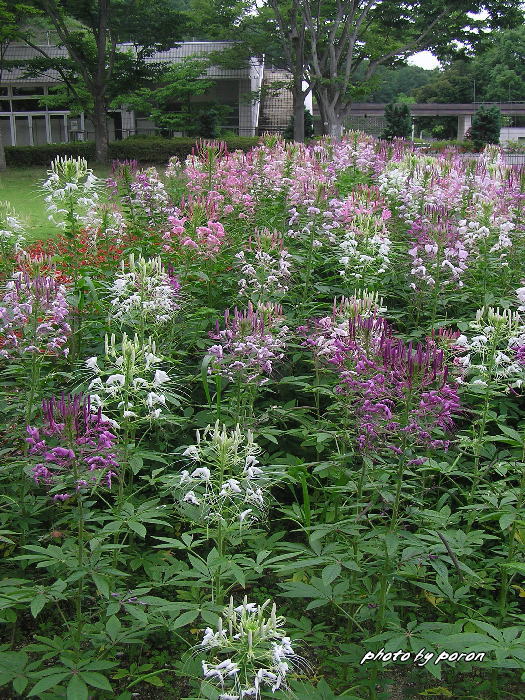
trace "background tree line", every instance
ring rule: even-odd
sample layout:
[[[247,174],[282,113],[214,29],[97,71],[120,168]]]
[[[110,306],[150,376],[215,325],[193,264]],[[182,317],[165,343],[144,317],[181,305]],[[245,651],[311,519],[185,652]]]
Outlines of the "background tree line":
[[[338,136],[355,100],[390,101],[402,93],[419,101],[472,101],[474,80],[478,99],[520,99],[523,95],[523,49],[525,41],[520,0],[453,1],[431,0],[407,1],[361,0],[269,0],[257,3],[252,0],[88,0],[29,0],[25,3],[0,0],[1,47],[14,40],[26,42],[37,54],[27,69],[37,74],[53,68],[59,74],[61,83],[54,98],[78,111],[84,111],[94,124],[97,160],[108,160],[107,110],[122,102],[146,111],[160,124],[176,127],[177,118],[169,110],[175,99],[189,104],[189,96],[204,91],[206,62],[194,60],[168,69],[150,60],[154,53],[191,38],[232,40],[232,48],[209,59],[224,65],[242,65],[250,56],[265,54],[266,62],[290,70],[294,106],[294,139],[304,140],[304,95],[312,89],[320,112],[322,132]],[[34,26],[38,24],[52,28],[69,56],[54,57],[35,41]],[[422,49],[432,50],[443,62],[443,71],[431,72],[405,65],[408,56]],[[129,47],[125,52],[118,46],[126,41]]]

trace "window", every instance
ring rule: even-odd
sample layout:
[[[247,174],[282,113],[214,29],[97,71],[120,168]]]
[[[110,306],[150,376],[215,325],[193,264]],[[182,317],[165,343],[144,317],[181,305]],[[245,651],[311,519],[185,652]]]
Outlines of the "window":
[[[12,100],[13,110],[15,112],[45,111],[45,108],[40,107],[37,97],[33,99],[24,99]]]
[[[12,92],[13,96],[29,96],[33,95],[38,96],[44,95],[44,87],[38,86],[25,86],[21,87],[13,87]]]
[[[11,110],[11,104],[9,100],[0,100],[0,112],[10,112]]]

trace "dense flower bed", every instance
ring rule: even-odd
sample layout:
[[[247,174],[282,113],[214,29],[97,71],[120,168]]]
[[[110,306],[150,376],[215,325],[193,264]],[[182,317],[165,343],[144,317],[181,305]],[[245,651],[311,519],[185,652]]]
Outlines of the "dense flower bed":
[[[338,143],[323,139],[307,147],[267,137],[249,152],[229,152],[225,144],[201,142],[184,163],[174,156],[165,172],[139,168],[135,161],[115,162],[109,180],[98,180],[81,157],[56,159],[41,189],[58,235],[52,240],[26,244],[20,216],[5,206],[1,210],[0,366],[4,377],[1,399],[3,577],[0,581],[0,616],[7,635],[0,651],[0,682],[6,694],[47,698],[152,697],[222,700],[292,696],[299,699],[386,698],[394,682],[400,693],[463,697],[493,698],[518,697],[525,668],[522,576],[525,571],[525,413],[522,393],[525,380],[525,175],[492,146],[474,162],[451,150],[435,157],[417,153],[408,141],[382,142],[354,132]]]

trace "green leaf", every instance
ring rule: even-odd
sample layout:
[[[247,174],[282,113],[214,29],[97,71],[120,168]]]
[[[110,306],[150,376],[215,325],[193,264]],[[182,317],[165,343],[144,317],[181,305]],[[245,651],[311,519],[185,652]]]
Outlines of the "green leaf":
[[[161,678],[157,675],[152,675],[154,676],[147,676],[142,679],[145,682],[154,686],[159,687],[164,687],[164,684]]]
[[[43,595],[38,595],[33,598],[30,605],[31,613],[35,619],[36,618],[47,602],[47,598]]]
[[[207,400],[210,407],[212,406],[211,396],[208,384],[208,367],[211,361],[214,359],[214,355],[205,355],[202,361],[200,370],[201,380],[206,397]]]
[[[128,523],[129,528],[135,532],[138,535],[143,538],[146,536],[147,532],[146,528],[143,524],[136,521],[130,520]]]
[[[499,519],[499,524],[502,530],[503,531],[507,529],[513,523],[516,518],[517,513],[504,513]]]
[[[121,629],[121,624],[117,617],[111,616],[106,623],[106,630],[110,638],[115,641],[119,634]]]
[[[108,581],[105,576],[98,573],[92,572],[91,576],[99,592],[103,597],[108,598],[110,597],[109,585]]]
[[[504,563],[502,566],[511,570],[519,572],[525,575],[525,564],[520,562],[507,562],[509,563]]]
[[[68,685],[67,690],[67,700],[88,700],[88,688],[84,681],[77,675],[73,675]]]
[[[59,671],[47,676],[39,681],[31,690],[28,694],[28,697],[37,696],[41,695],[45,691],[56,686],[62,682],[66,678],[70,676],[70,672]]]
[[[336,564],[331,564],[325,567],[322,572],[322,579],[324,584],[328,586],[340,575],[342,568],[340,564],[334,563]]]
[[[106,677],[100,673],[92,671],[83,671],[79,674],[83,681],[89,685],[103,690],[112,691],[112,687]]]
[[[184,613],[174,620],[170,625],[170,629],[174,630],[189,624],[195,620],[199,614],[199,610],[191,610]]]
[[[133,454],[129,460],[129,465],[134,475],[135,475],[142,469],[143,465],[143,458],[138,454]]]

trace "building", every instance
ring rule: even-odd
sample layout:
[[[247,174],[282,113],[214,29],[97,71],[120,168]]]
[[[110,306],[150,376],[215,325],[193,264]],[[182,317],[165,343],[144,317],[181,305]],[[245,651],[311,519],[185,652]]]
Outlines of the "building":
[[[92,140],[94,136],[93,126],[84,114],[72,118],[66,104],[62,109],[48,109],[39,105],[39,100],[48,93],[50,87],[59,83],[59,75],[51,70],[37,77],[26,78],[21,67],[2,71],[0,78],[0,128],[4,145],[35,145],[82,140]],[[264,74],[264,59],[251,58],[246,67],[231,69],[213,66],[207,69],[206,77],[214,81],[214,85],[203,95],[192,97],[193,102],[215,102],[231,107],[227,123],[221,126],[241,136],[253,136],[258,132],[260,101],[248,99],[250,94],[260,90]],[[154,124],[145,116],[138,115],[123,108],[110,112],[108,117],[110,141],[136,134],[154,134],[157,130]],[[154,54],[147,61],[172,64],[190,56],[197,56],[231,47],[231,42],[183,42],[176,48]],[[11,43],[3,56],[6,61],[26,60],[38,56],[38,51],[24,44]],[[39,47],[50,56],[67,56],[65,48],[48,43]],[[121,50],[134,50],[132,45],[122,44]]]

